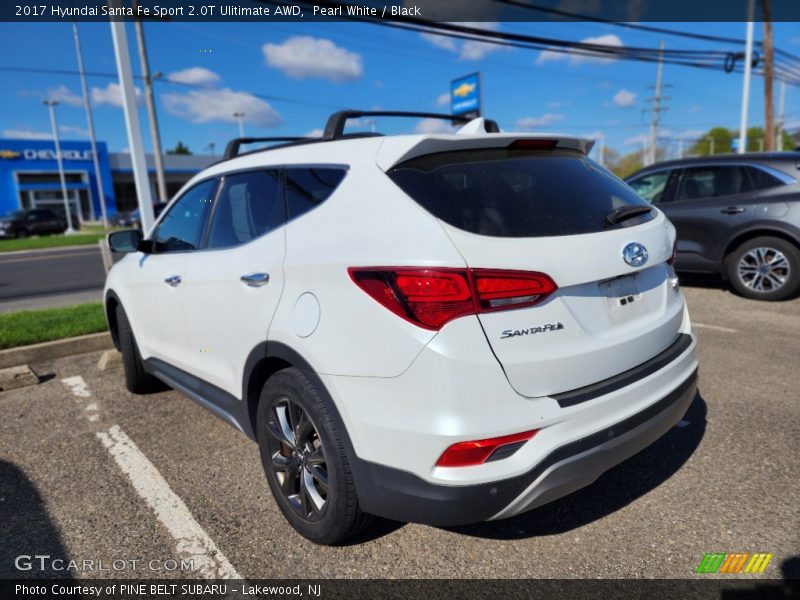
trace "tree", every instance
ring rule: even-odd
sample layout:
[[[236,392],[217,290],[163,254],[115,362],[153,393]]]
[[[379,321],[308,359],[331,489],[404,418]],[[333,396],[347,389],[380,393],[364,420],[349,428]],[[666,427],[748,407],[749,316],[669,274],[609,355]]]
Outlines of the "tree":
[[[619,177],[623,179],[639,170],[643,167],[643,158],[641,150],[637,150],[620,157],[615,163],[607,162],[607,168]]]
[[[178,141],[174,149],[167,150],[167,154],[172,155],[192,155],[192,153],[187,146],[180,141]]]
[[[689,154],[695,156],[709,156],[709,155],[730,153],[732,150],[733,133],[725,127],[714,127],[701,137],[690,149]]]

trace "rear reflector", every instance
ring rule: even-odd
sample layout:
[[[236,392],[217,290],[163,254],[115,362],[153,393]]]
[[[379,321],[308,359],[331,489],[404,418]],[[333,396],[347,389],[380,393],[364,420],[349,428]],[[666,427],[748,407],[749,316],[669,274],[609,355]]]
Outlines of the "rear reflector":
[[[474,466],[487,462],[494,453],[505,446],[516,446],[515,451],[534,436],[538,430],[532,430],[524,432],[500,437],[481,440],[456,443],[447,448],[435,464],[439,467],[455,467]],[[505,453],[501,458],[506,458],[514,452]]]
[[[532,306],[540,302],[558,289],[550,277],[543,273],[485,269],[420,268],[350,268],[348,271],[352,280],[376,301],[395,314],[423,328],[437,330],[450,321],[462,316],[487,312]]]

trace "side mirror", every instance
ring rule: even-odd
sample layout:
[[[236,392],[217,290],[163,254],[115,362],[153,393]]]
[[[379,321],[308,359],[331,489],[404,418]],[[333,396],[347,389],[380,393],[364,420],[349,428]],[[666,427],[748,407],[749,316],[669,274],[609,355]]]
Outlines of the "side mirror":
[[[117,253],[129,253],[146,250],[142,247],[147,245],[140,230],[136,229],[118,231],[109,233],[107,239],[110,250]]]

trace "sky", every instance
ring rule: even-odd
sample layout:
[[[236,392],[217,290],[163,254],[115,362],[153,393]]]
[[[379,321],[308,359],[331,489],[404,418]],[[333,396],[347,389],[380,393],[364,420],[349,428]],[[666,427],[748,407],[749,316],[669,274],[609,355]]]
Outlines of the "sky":
[[[346,108],[449,112],[449,81],[478,70],[482,78],[484,115],[498,121],[503,130],[548,131],[598,138],[622,154],[641,149],[650,125],[649,102],[656,77],[656,64],[569,56],[539,50],[513,49],[360,23],[229,23],[175,22],[144,24],[151,71],[163,74],[154,87],[163,148],[172,148],[180,141],[196,153],[221,152],[228,140],[239,135],[234,112],[243,112],[246,136],[319,135],[330,112]],[[61,139],[88,139],[79,78],[75,75],[36,73],[34,69],[77,70],[71,23],[0,23],[0,71],[4,81],[0,112],[0,137],[50,139],[50,123],[43,97],[59,100],[57,111]],[[738,129],[742,92],[742,74],[665,65],[663,72],[667,111],[663,114],[660,134],[673,149],[684,139],[686,144],[714,125]],[[98,140],[105,141],[112,152],[128,148],[109,23],[80,23],[79,28],[87,72],[112,75],[88,77]],[[495,30],[614,45],[657,47],[662,38],[669,49],[742,50],[736,47],[626,29],[608,23],[479,23]],[[744,39],[744,23],[661,23],[654,26]],[[800,56],[800,23],[774,23],[775,46]],[[378,120],[375,128],[384,133],[438,130],[441,122]],[[763,79],[752,78],[749,125],[763,125]],[[788,127],[800,128],[800,89],[787,85],[785,108]],[[134,28],[128,24],[128,37],[135,73],[140,73]],[[147,115],[143,103],[139,110],[146,147],[150,148]],[[762,26],[756,23],[756,39],[762,39]],[[775,87],[776,114],[780,87]]]

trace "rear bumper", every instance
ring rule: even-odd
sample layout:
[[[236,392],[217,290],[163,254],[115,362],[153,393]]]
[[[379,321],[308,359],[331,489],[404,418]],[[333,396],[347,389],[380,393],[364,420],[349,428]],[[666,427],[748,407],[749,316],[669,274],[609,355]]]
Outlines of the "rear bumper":
[[[449,526],[509,517],[557,499],[595,481],[601,474],[648,446],[674,426],[684,415],[695,396],[697,387],[697,371],[693,370],[676,388],[655,403],[625,419],[553,450],[526,473],[512,478],[474,485],[461,486],[432,484],[408,472],[359,459],[354,460],[360,504],[364,511],[394,520],[442,526]]]

